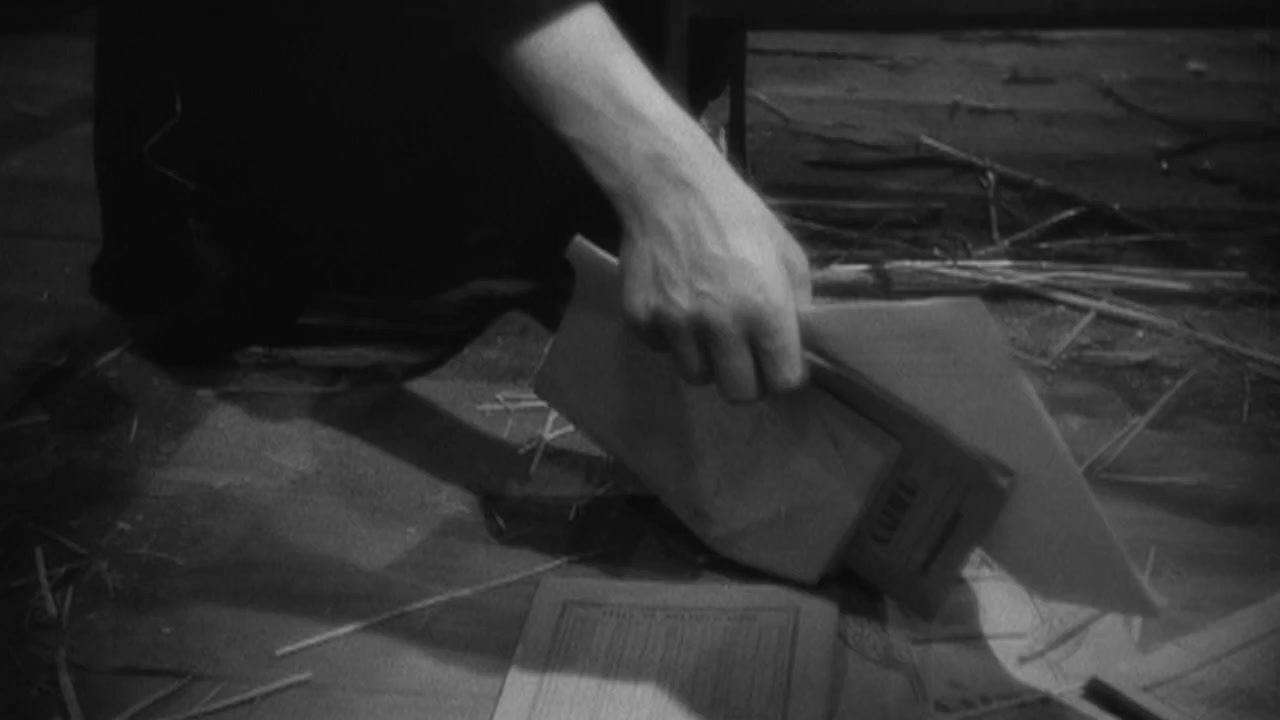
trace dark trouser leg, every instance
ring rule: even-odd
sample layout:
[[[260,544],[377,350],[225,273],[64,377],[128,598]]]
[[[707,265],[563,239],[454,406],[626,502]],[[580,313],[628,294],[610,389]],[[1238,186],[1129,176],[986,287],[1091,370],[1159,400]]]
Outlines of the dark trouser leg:
[[[249,282],[260,263],[244,263],[236,252],[248,243],[227,244],[210,231],[210,194],[198,167],[201,153],[186,152],[195,144],[191,108],[178,105],[200,94],[193,86],[191,40],[204,32],[199,15],[169,4],[143,1],[105,4],[99,11],[95,69],[95,169],[102,220],[102,248],[91,273],[93,294],[133,322],[140,345],[176,358],[217,354],[248,341],[268,328],[283,326],[297,313],[299,298],[290,281]],[[268,257],[276,236],[261,225],[246,224],[245,239],[257,239]]]
[[[99,15],[95,65],[95,170],[102,215],[102,249],[93,269],[93,290],[100,299],[125,312],[143,312],[158,298],[178,295],[194,270],[194,259],[186,242],[188,210],[184,191],[147,164],[142,150],[150,138],[173,115],[177,80],[174,65],[157,60],[174,56],[160,35],[138,30],[154,26],[158,20],[140,3],[115,3],[103,8]]]
[[[411,8],[400,17],[276,1],[260,4],[251,21],[216,4],[185,4],[169,18],[132,18],[104,7],[99,74],[99,179],[104,211],[104,249],[96,278],[101,297],[125,311],[146,315],[149,294],[183,293],[192,283],[174,280],[170,272],[193,262],[202,270],[201,247],[231,269],[204,275],[233,289],[212,295],[234,306],[220,317],[203,309],[196,317],[234,325],[254,317],[288,315],[317,293],[419,298],[482,275],[517,271],[536,276],[555,274],[563,244],[577,231],[606,244],[618,234],[610,207],[569,151],[542,125],[486,63],[475,57],[440,58],[413,37],[430,38],[435,28],[415,28]],[[170,116],[175,93],[183,99],[182,119],[155,150],[197,188],[191,194],[153,170],[139,149]],[[130,277],[155,279],[128,304],[108,290]],[[643,2],[621,16],[645,35]],[[151,308],[204,307],[156,297]],[[213,228],[191,241],[187,218],[194,214],[197,228]],[[151,27],[162,27],[165,35],[139,39]]]

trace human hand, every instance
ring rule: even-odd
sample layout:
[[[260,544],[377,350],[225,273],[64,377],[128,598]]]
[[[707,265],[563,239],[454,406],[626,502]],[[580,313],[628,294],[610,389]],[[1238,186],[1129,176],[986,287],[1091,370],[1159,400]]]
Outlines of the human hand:
[[[568,144],[613,203],[624,229],[620,258],[625,314],[654,346],[670,351],[685,377],[694,382],[715,381],[726,398],[742,402],[798,387],[807,377],[798,324],[798,311],[811,300],[807,260],[795,241],[755,193],[728,164],[698,124],[658,82],[598,3],[586,3],[533,31],[509,47],[498,59],[500,69]]]
[[[698,384],[714,380],[724,397],[740,403],[802,386],[807,376],[797,315],[812,299],[808,263],[802,249],[755,192],[718,158],[723,167],[688,173],[682,168],[629,204],[633,212],[624,214],[625,232],[620,254],[624,312],[653,347],[670,353],[687,380]]]

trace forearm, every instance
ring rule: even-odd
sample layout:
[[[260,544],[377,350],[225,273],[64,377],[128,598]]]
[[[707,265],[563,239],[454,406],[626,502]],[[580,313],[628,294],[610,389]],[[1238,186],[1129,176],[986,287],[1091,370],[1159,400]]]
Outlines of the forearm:
[[[574,9],[518,40],[501,55],[500,65],[505,75],[566,141],[614,203],[625,224],[644,210],[637,206],[655,193],[678,189],[671,185],[717,178],[729,169],[697,122],[663,88],[599,4],[589,3]]]

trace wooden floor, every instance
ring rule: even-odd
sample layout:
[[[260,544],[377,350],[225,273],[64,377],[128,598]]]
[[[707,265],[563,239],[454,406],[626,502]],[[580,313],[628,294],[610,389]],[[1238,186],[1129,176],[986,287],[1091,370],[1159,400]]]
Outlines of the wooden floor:
[[[478,583],[568,553],[607,547],[604,557],[563,571],[582,575],[717,580],[740,572],[708,561],[644,499],[612,496],[581,505],[598,490],[600,457],[573,435],[544,455],[535,473],[528,445],[544,427],[544,411],[497,413],[483,409],[500,392],[525,389],[548,336],[525,317],[507,317],[459,357],[424,378],[360,384],[374,369],[430,356],[433,348],[360,347],[258,351],[236,367],[178,373],[130,353],[121,329],[88,295],[86,284],[98,232],[90,153],[92,14],[71,14],[54,24],[0,38],[0,642],[0,718],[67,716],[55,666],[60,649],[87,718],[109,717],[181,676],[196,678],[164,711],[187,709],[217,687],[227,695],[304,670],[315,673],[310,685],[219,717],[486,718],[491,714],[534,585],[521,583],[394,623],[294,659],[275,660],[274,647],[443,589]],[[756,180],[770,195],[918,204],[925,219],[906,223],[867,209],[812,216],[862,235],[886,235],[932,247],[950,232],[977,248],[989,241],[986,196],[975,171],[910,162],[921,133],[1141,213],[1168,231],[1242,230],[1248,239],[1140,253],[1143,262],[1275,273],[1280,154],[1274,134],[1256,133],[1280,121],[1280,79],[1273,36],[1251,31],[1136,33],[1022,33],[886,36],[761,36],[752,45],[752,161]],[[1042,361],[1084,315],[1079,310],[1025,297],[990,301],[1070,447],[1082,460],[1144,412],[1191,368],[1199,371],[1094,484],[1107,515],[1169,609],[1142,629],[1140,645],[1152,648],[1280,590],[1280,368],[1240,360],[1183,338],[1099,318],[1089,324],[1052,365]],[[1274,300],[1212,294],[1142,299],[1155,312],[1265,352],[1280,353]],[[1000,219],[1007,235],[1065,208],[1061,200],[1006,187]],[[876,255],[845,236],[800,228],[813,255],[824,262]],[[1221,135],[1223,141],[1160,166],[1153,151],[1166,145]],[[48,620],[33,572],[40,550],[62,620]],[[1085,222],[1061,232],[1117,232]],[[900,718],[919,708],[895,707],[883,716]]]

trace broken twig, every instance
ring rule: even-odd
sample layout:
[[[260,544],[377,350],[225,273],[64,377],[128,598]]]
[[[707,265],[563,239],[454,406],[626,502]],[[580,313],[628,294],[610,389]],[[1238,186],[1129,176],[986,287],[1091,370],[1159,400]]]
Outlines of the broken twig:
[[[124,554],[138,557],[151,558],[166,561],[175,565],[182,566],[185,564],[181,558],[165,553],[157,551],[153,551],[146,548],[139,549],[123,550]]]
[[[1068,332],[1063,338],[1050,349],[1048,357],[1049,362],[1054,362],[1064,353],[1098,316],[1097,310],[1089,310]]]
[[[930,268],[930,272],[961,277],[986,276],[995,283],[1010,289],[1015,289],[1069,306],[1096,311],[1101,315],[1111,318],[1162,330],[1170,334],[1191,339],[1208,346],[1273,369],[1280,369],[1280,357],[1217,335],[1187,327],[1184,323],[1164,316],[1138,305],[1129,306],[1074,292],[1040,285],[1026,280],[995,272],[966,272],[951,268],[938,267]]]
[[[204,708],[212,702],[225,687],[222,683],[214,687],[198,702],[193,706],[192,710],[199,710]]]
[[[7,432],[49,422],[50,416],[46,413],[40,413],[17,419],[0,424],[0,433]]]
[[[1028,247],[1045,248],[1098,248],[1130,245],[1172,243],[1186,244],[1196,242],[1232,242],[1268,239],[1276,234],[1265,232],[1155,232],[1151,233],[1120,235],[1109,235],[1033,241],[1025,243]]]
[[[1198,373],[1194,368],[1189,370],[1164,393],[1143,415],[1130,422],[1118,433],[1105,443],[1081,466],[1081,472],[1087,476],[1094,476],[1121,455],[1124,451],[1151,423],[1193,377]]]
[[[529,469],[529,476],[533,477],[541,461],[550,438],[558,414],[554,409],[549,409],[542,429],[537,439],[536,450]]]
[[[1158,545],[1152,545],[1149,550],[1142,577],[1143,581],[1149,587],[1153,575]],[[1140,647],[1143,624],[1143,616],[1139,614],[1133,617],[1130,629],[1132,641],[1135,647]]]
[[[112,720],[131,720],[165,699],[175,694],[184,688],[194,680],[194,675],[187,676],[144,698],[115,716]]]
[[[38,585],[39,595],[42,602],[46,617],[51,620],[56,619],[59,614],[58,607],[54,599],[47,571],[45,559],[42,547],[36,546],[33,551],[35,568]]]
[[[1022,350],[1016,347],[1010,346],[1008,349],[1009,353],[1016,359],[1020,360],[1037,367],[1045,369],[1052,370],[1053,366],[1049,360],[1039,357],[1033,353]]]
[[[221,701],[196,708],[180,714],[166,717],[162,720],[192,720],[222,712],[229,709],[253,702],[309,682],[313,676],[313,672],[303,672],[240,694],[229,697]]]
[[[1083,207],[1075,207],[1056,214],[1030,227],[1006,237],[1003,242],[1004,249],[1036,239],[1051,228],[1077,217],[1088,210]]]
[[[47,527],[31,522],[25,523],[29,529],[50,539],[56,542],[72,552],[82,557],[88,557],[89,551],[84,547],[61,534]]]
[[[59,611],[61,623],[64,630],[68,627],[72,604],[74,595],[75,585],[68,585],[64,593],[62,603]]]
[[[986,171],[981,177],[981,183],[986,192],[987,200],[987,210],[990,238],[994,246],[1002,245],[1001,233],[999,225],[999,182],[997,177],[992,171]]]
[[[92,365],[90,368],[94,370],[99,369],[113,361],[126,351],[131,346],[131,341],[126,341],[102,354]]]
[[[56,652],[55,661],[59,687],[64,706],[67,712],[69,720],[84,720],[84,715],[80,706],[68,666],[65,647],[61,647]]]
[[[837,264],[815,270],[813,274],[814,287],[820,292],[827,293],[885,286],[894,291],[925,293],[983,292],[1006,287],[1004,278],[1015,273],[1018,283],[1049,284],[1075,290],[1129,291],[1176,296],[1274,294],[1271,289],[1251,279],[1247,273],[1234,271],[1157,269],[1135,266],[1102,266],[1046,261],[1016,261],[1005,259],[976,259],[955,261],[895,261],[873,264]]]
[[[1158,229],[1155,225],[1124,210],[1117,204],[1104,202],[1030,174],[1007,167],[988,159],[969,154],[926,135],[921,135],[917,138],[920,145],[937,155],[951,161],[972,167],[977,170],[994,173],[1003,180],[1068,199],[1101,213],[1110,216],[1131,226],[1149,232],[1154,232]]]
[[[1180,487],[1189,488],[1205,486],[1211,484],[1211,480],[1208,476],[1200,474],[1188,475],[1143,475],[1109,472],[1099,472],[1094,475],[1094,480],[1120,485],[1126,485],[1144,487]]]
[[[796,122],[796,118],[789,112],[774,102],[761,91],[755,89],[747,91],[747,97],[772,113],[788,125]]]
[[[448,602],[473,596],[508,585],[548,572],[582,558],[587,555],[581,555],[565,556],[516,573],[470,587],[455,590],[432,596],[386,612],[330,630],[310,638],[298,641],[277,649],[274,654],[278,658],[294,654],[356,633],[382,622]]]
[[[72,569],[84,566],[88,561],[84,559],[80,559],[47,569],[48,579],[51,584],[56,584],[65,573]],[[35,584],[39,582],[38,574],[35,571],[25,576],[9,582],[6,589],[10,590],[17,589],[30,585]]]
[[[498,412],[514,412],[539,409],[545,409],[547,405],[546,401],[536,400],[531,401],[509,402],[492,402],[482,403],[476,406],[476,410],[483,413]]]
[[[811,122],[799,118],[775,102],[758,90],[749,90],[746,98],[755,102],[781,120],[785,131],[799,135],[809,137],[825,143],[851,145],[861,148],[884,152],[894,149],[885,143],[862,139],[855,137],[823,131],[820,127]]]

